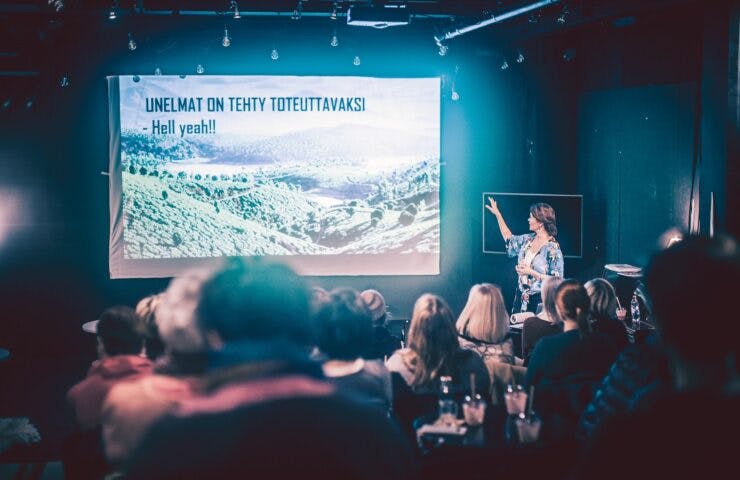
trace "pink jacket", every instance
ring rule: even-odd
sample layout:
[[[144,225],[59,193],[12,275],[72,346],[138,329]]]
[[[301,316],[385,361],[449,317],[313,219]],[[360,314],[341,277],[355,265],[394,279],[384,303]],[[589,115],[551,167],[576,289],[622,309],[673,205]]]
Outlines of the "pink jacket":
[[[117,355],[93,362],[86,378],[71,388],[67,395],[68,401],[72,407],[78,424],[82,429],[95,429],[101,422],[101,415],[103,403],[109,391],[115,384],[124,380],[131,380],[150,373],[152,369],[152,363],[149,359],[132,355]]]
[[[183,401],[194,395],[196,385],[194,380],[153,374],[131,382],[122,382],[112,388],[103,407],[102,424],[102,433],[106,457],[113,464],[124,462],[133,452],[150,426],[162,416],[169,412]]]

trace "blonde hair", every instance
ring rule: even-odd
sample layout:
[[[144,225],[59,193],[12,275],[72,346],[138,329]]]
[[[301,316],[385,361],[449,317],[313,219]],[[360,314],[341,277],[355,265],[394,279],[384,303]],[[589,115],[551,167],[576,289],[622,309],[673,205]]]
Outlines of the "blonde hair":
[[[563,279],[561,277],[547,276],[542,284],[541,295],[543,305],[543,309],[552,323],[556,324],[563,323],[557,311],[556,304],[556,293],[558,286],[562,283]]]
[[[499,343],[505,338],[509,331],[509,316],[505,307],[501,291],[498,286],[492,284],[484,283],[475,285],[471,288],[467,302],[456,323],[457,331],[464,336],[489,343]]]

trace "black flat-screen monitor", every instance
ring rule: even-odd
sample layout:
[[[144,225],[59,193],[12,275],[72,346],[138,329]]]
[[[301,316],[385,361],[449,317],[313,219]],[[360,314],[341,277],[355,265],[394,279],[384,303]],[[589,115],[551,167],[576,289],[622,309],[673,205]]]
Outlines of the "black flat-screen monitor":
[[[514,235],[529,233],[527,220],[529,213],[530,206],[535,203],[546,203],[554,208],[558,233],[556,237],[563,253],[564,257],[580,258],[582,253],[583,196],[579,195],[570,195],[527,193],[508,193],[484,192],[482,196],[483,253],[506,253],[505,243],[499,229],[496,218],[485,207],[489,202],[490,197],[494,198],[510,230]]]

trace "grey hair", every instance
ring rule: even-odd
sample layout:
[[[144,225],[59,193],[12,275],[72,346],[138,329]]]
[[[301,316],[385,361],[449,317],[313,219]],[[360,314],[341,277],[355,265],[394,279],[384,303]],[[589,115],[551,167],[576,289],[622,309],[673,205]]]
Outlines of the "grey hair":
[[[189,353],[198,353],[206,350],[205,336],[196,317],[196,308],[200,300],[202,283],[207,280],[212,272],[205,270],[191,270],[179,277],[173,278],[168,287],[161,296],[161,300],[156,312],[156,321],[159,332],[168,352]]]
[[[612,318],[616,315],[617,299],[615,290],[611,283],[602,278],[594,278],[584,285],[587,293],[590,299],[590,308],[592,317],[597,318]]]

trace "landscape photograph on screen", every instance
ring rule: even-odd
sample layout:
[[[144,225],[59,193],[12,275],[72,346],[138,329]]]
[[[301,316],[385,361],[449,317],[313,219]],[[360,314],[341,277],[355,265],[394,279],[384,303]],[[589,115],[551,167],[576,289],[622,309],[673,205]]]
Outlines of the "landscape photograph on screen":
[[[118,80],[118,126],[112,125],[111,164],[115,174],[111,181],[111,266],[129,262],[145,276],[153,266],[161,274],[167,274],[166,259],[194,259],[240,256],[281,256],[298,258],[319,257],[325,261],[309,260],[300,270],[307,274],[363,274],[363,260],[343,262],[345,256],[360,256],[370,263],[367,273],[437,273],[440,247],[439,170],[439,78],[393,79],[353,77],[196,76],[120,76]]]

